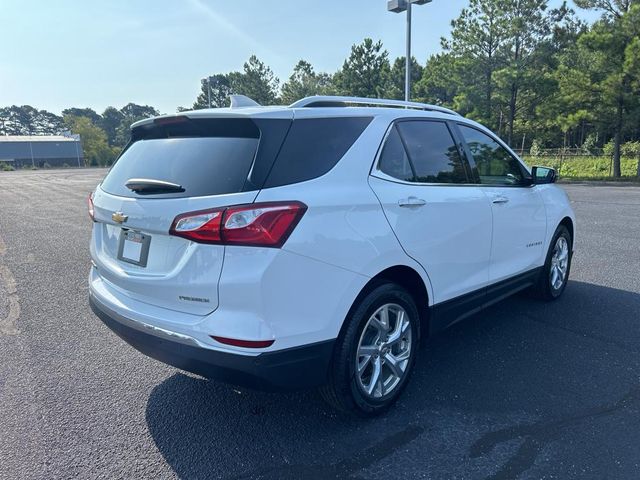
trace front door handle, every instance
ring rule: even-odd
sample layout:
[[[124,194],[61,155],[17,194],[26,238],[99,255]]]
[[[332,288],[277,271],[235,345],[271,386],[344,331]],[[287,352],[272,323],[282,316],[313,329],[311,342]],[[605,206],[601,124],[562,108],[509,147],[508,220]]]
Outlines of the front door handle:
[[[400,199],[397,204],[401,207],[413,207],[422,206],[426,204],[426,200],[422,199],[412,196],[409,197],[404,199]]]
[[[509,200],[507,197],[503,196],[497,196],[493,198],[492,203],[497,204],[507,203]]]

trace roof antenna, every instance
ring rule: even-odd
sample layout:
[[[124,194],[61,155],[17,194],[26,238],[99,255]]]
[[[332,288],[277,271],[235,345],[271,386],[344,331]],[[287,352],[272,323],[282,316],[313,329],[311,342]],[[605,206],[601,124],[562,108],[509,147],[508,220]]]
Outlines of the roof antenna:
[[[231,103],[229,108],[240,108],[262,106],[252,99],[244,95],[230,95]]]

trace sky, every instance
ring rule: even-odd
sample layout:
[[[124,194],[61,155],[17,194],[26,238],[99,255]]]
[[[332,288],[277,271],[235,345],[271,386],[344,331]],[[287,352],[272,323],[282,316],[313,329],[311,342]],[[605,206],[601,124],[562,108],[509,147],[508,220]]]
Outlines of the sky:
[[[27,105],[57,113],[68,107],[90,107],[101,113],[107,106],[121,107],[130,102],[155,106],[163,113],[174,113],[178,106],[191,107],[199,91],[201,79],[210,74],[240,70],[250,55],[255,53],[284,82],[299,59],[309,60],[317,71],[333,72],[341,67],[352,46],[367,37],[382,41],[392,59],[405,54],[405,15],[387,12],[385,0],[28,0],[0,0],[0,17],[3,45],[0,51],[0,105]],[[413,33],[412,54],[423,64],[431,54],[440,52],[440,37],[449,35],[451,21],[468,2],[464,0],[435,0],[431,3],[413,8]],[[579,16],[589,22],[598,17],[596,13],[579,11]],[[560,0],[550,0],[552,7],[560,4]]]

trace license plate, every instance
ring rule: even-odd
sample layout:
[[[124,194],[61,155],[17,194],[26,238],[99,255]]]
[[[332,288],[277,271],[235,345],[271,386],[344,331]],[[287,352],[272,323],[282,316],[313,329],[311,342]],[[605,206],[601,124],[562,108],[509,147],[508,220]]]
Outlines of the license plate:
[[[137,265],[142,267],[146,267],[151,236],[129,230],[122,230],[120,237],[118,252],[118,259],[122,261]]]

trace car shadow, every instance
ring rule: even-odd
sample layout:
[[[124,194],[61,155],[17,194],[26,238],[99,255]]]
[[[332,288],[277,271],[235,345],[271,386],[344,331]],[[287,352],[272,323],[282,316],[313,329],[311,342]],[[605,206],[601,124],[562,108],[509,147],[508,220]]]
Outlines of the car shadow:
[[[571,280],[562,299],[547,304],[519,294],[453,326],[427,342],[420,354],[412,380],[397,405],[387,414],[375,420],[356,419],[331,411],[314,392],[275,394],[238,390],[229,386],[180,373],[171,376],[153,390],[147,403],[146,418],[150,433],[162,455],[179,478],[342,478],[354,474],[407,447],[413,440],[443,433],[432,426],[437,422],[429,412],[456,412],[468,417],[508,418],[511,414],[541,421],[530,425],[481,430],[462,447],[470,459],[488,454],[497,444],[514,439],[532,439],[533,447],[518,452],[501,468],[514,475],[529,468],[544,445],[563,429],[563,424],[617,404],[625,394],[640,403],[640,393],[633,390],[638,382],[640,294]]]

